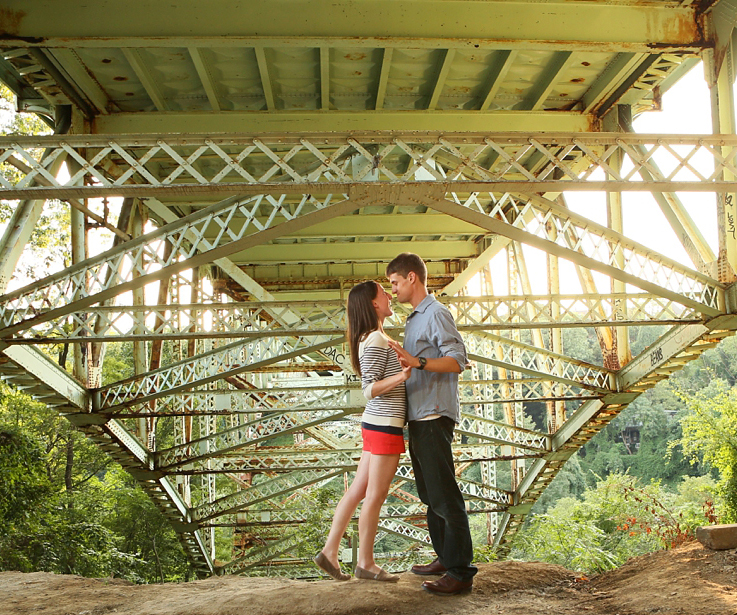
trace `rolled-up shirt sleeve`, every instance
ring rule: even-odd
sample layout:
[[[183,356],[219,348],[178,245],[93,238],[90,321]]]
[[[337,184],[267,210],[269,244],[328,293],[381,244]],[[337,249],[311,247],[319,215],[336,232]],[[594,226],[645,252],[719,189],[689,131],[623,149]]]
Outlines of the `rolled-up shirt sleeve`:
[[[468,363],[467,352],[462,338],[450,313],[447,309],[441,309],[434,312],[432,316],[433,322],[430,328],[432,332],[432,341],[440,351],[443,357],[452,357],[458,362],[461,372],[465,370]]]

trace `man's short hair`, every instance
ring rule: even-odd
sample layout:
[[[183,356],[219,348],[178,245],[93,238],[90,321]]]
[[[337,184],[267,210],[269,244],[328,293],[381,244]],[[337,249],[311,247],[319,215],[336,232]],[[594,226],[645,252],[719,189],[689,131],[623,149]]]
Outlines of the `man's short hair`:
[[[425,263],[417,254],[406,252],[398,255],[389,263],[386,269],[386,276],[388,277],[394,273],[398,274],[405,278],[408,277],[409,272],[414,272],[422,284],[426,284],[427,276],[427,269]]]

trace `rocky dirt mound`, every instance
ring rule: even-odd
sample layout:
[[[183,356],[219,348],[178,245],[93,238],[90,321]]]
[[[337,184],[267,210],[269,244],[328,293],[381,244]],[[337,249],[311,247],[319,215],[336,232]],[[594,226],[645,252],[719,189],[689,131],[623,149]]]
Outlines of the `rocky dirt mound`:
[[[341,583],[330,581],[311,582],[239,577],[220,577],[188,583],[138,586],[117,580],[99,580],[45,573],[0,572],[0,612],[4,615],[101,615],[112,613],[127,615],[437,615],[454,612],[466,615],[535,615],[542,614],[571,615],[578,614],[635,615],[656,613],[662,615],[737,615],[737,551],[709,551],[696,542],[671,551],[656,553],[633,559],[618,570],[587,580],[561,567],[542,563],[504,562],[481,565],[472,594],[444,598],[431,595],[420,590],[421,578],[406,572],[397,585],[358,580]]]

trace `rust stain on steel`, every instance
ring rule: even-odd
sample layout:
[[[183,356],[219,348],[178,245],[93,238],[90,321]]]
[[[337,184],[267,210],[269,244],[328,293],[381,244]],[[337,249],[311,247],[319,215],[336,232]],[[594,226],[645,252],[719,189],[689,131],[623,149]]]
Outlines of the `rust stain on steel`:
[[[26,11],[17,11],[5,8],[0,8],[0,34],[18,35],[20,30],[21,23],[26,14]]]
[[[677,45],[679,50],[686,50],[691,49],[699,51],[714,46],[714,41],[709,39],[705,32],[703,14],[697,11],[694,15],[693,21],[679,20],[673,20],[672,25],[673,30],[662,36],[667,40],[689,40],[690,42]],[[655,50],[662,49],[673,48],[674,44],[666,42],[656,41],[646,45]]]
[[[20,10],[14,10],[6,8],[0,8],[0,38],[11,38],[25,40],[29,42],[41,42],[43,39],[36,37],[20,37],[20,26],[27,12]]]

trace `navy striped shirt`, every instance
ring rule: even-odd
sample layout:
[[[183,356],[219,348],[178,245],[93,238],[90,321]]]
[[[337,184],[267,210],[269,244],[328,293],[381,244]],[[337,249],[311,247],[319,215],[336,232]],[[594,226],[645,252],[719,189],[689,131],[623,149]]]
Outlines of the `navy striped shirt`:
[[[406,394],[405,381],[401,383],[391,390],[379,396],[373,396],[372,391],[374,383],[397,374],[402,371],[395,352],[388,346],[388,337],[378,330],[374,330],[359,345],[359,359],[362,375],[362,386],[364,395],[368,401],[362,417],[364,427],[388,433],[402,433],[402,429],[406,421]]]

